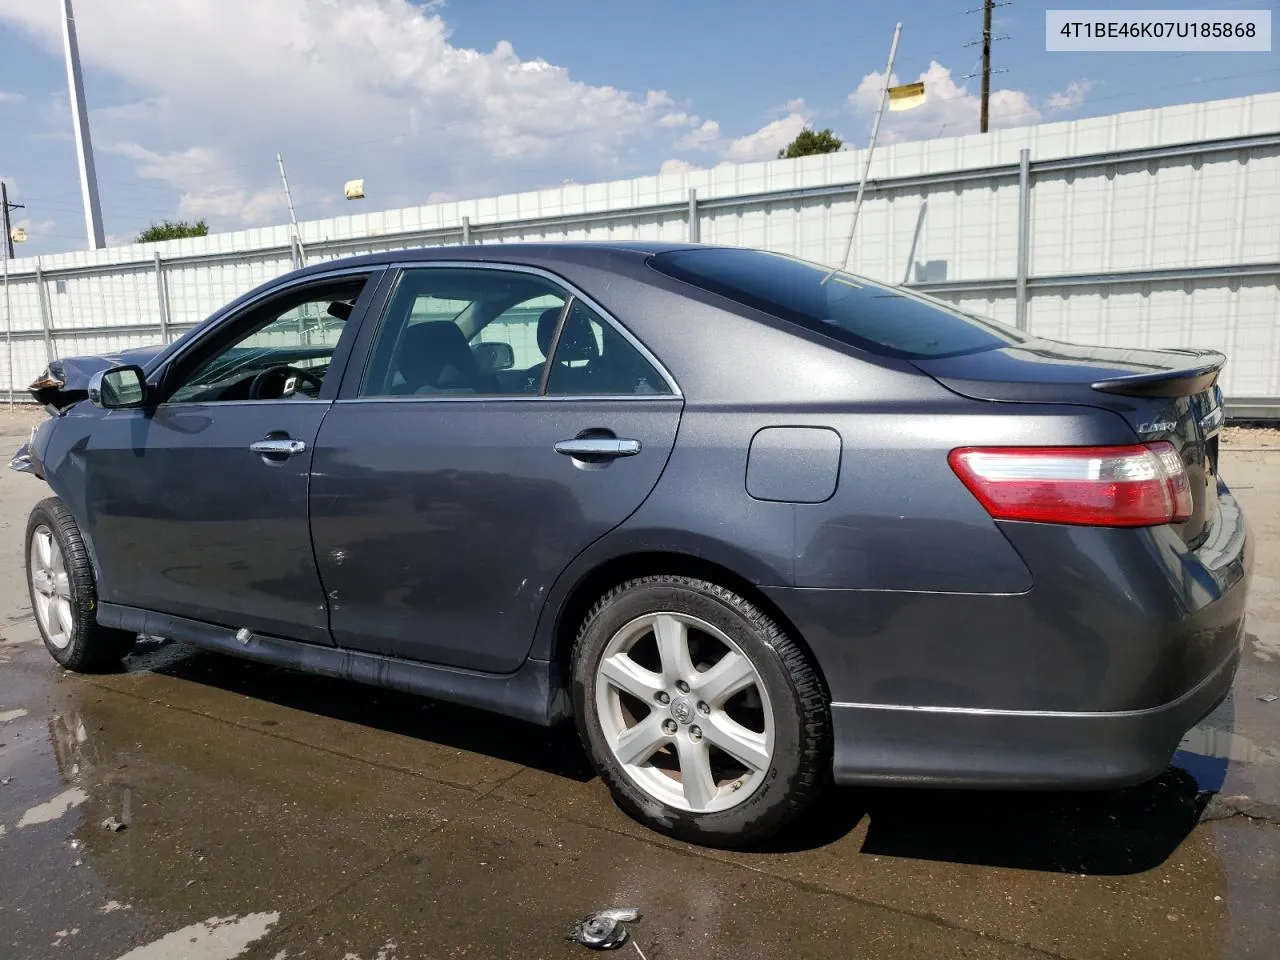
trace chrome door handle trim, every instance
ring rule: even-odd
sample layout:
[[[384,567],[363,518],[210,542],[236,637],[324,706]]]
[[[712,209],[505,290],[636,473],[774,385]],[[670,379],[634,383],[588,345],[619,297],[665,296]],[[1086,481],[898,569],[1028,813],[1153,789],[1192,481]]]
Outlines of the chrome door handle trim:
[[[251,452],[265,456],[294,456],[304,452],[306,448],[306,442],[295,439],[264,439],[250,444],[248,448]]]
[[[555,452],[572,457],[593,457],[614,458],[635,456],[641,452],[642,446],[639,440],[620,438],[601,438],[581,438],[557,442],[554,446]]]

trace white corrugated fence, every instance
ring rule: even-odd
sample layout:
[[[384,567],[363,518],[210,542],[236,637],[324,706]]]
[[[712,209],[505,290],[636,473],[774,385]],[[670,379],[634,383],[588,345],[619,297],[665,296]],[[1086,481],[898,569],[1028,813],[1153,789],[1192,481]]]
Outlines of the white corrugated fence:
[[[1236,415],[1280,415],[1280,92],[883,147],[875,155],[850,267],[875,279],[903,282],[1047,337],[1123,346],[1202,346],[1224,350],[1230,358],[1222,383]],[[846,150],[832,155],[746,164],[339,217],[300,224],[308,263],[359,253],[440,244],[584,240],[695,240],[770,249],[829,264],[841,257],[864,154]],[[10,325],[0,352],[0,389],[8,388],[10,342],[14,385],[20,390],[55,356],[97,353],[169,339],[244,291],[297,265],[298,253],[287,225],[189,239],[13,260],[10,264]]]

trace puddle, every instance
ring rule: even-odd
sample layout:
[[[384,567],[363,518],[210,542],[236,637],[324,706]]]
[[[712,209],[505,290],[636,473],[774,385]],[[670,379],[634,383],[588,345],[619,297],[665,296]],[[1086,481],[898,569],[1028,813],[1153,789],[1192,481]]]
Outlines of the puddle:
[[[82,804],[88,799],[88,795],[83,789],[71,788],[44,803],[28,809],[16,823],[16,827],[20,828],[55,821]]]
[[[1206,757],[1218,758],[1241,763],[1254,763],[1280,766],[1280,747],[1261,747],[1253,741],[1235,732],[1214,727],[1200,726],[1192,729],[1183,739],[1179,747],[1179,751]]]
[[[239,917],[212,918],[177,930],[151,943],[138,947],[119,957],[119,960],[176,960],[181,957],[190,960],[231,960],[242,955],[254,943],[266,935],[279,919],[279,912],[262,912]]]
[[[19,708],[8,710],[0,711],[0,723],[6,723],[27,716],[28,712],[26,709]]]

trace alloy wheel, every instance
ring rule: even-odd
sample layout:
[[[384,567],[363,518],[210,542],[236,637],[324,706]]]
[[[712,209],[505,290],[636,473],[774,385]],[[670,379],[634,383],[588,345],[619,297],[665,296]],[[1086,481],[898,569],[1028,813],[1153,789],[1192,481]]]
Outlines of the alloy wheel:
[[[676,612],[657,612],[634,619],[618,630],[606,645],[596,670],[595,699],[600,726],[610,750],[632,781],[654,799],[674,808],[701,814],[723,812],[745,801],[765,781],[771,766],[774,737],[774,716],[761,675],[741,648],[721,630],[700,619]]]
[[[65,649],[71,641],[75,626],[70,583],[61,546],[49,527],[40,525],[33,530],[29,548],[30,558],[29,573],[36,616],[49,644],[58,649]]]

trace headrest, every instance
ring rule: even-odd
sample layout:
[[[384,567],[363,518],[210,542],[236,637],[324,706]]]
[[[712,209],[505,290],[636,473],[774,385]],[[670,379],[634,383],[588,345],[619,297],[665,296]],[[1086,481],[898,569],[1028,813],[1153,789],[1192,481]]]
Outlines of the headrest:
[[[429,386],[443,386],[439,381],[443,372],[451,366],[460,376],[469,377],[476,372],[475,362],[462,331],[451,321],[430,321],[411,325],[404,330],[399,355],[399,372],[412,387]]]
[[[599,348],[589,319],[576,305],[570,309],[561,333],[556,360],[563,363],[595,360],[599,355]],[[560,310],[552,309],[543,312],[539,319],[538,330],[538,345],[544,356],[549,358],[551,344]]]

